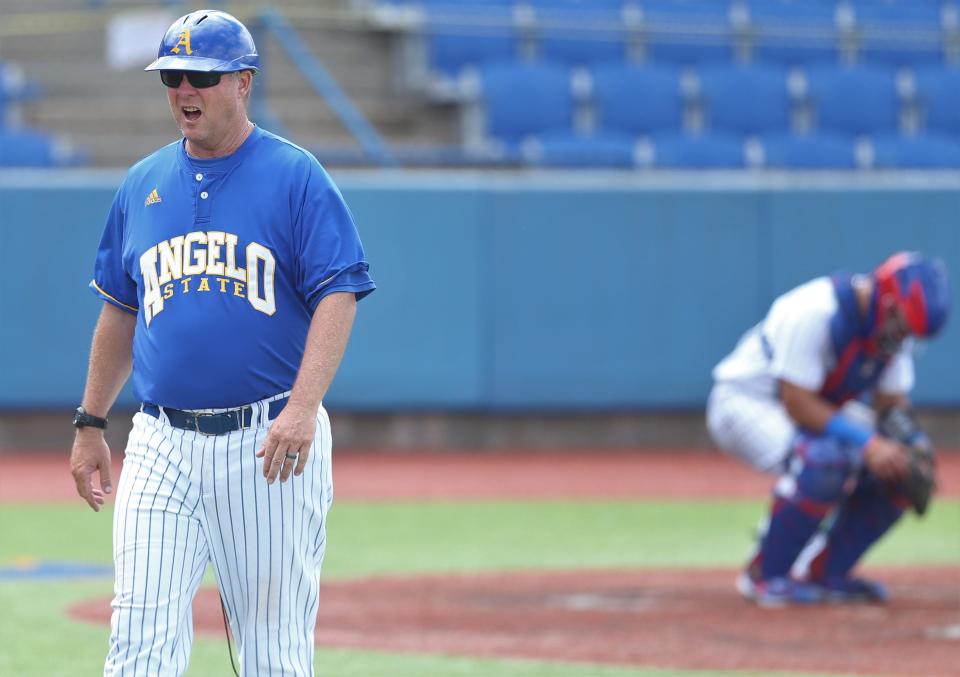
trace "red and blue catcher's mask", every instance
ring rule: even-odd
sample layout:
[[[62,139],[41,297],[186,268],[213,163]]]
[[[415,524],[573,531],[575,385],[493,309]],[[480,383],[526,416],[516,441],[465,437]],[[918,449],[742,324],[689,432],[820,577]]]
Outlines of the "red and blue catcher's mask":
[[[889,324],[894,307],[898,310],[901,320],[910,334],[920,337],[930,337],[938,333],[946,322],[950,307],[950,300],[946,268],[941,259],[929,259],[915,252],[899,252],[890,257],[873,272],[876,286],[876,321],[879,328]]]
[[[164,36],[158,51],[158,58],[143,70],[166,70],[210,72],[232,72],[244,70],[259,71],[259,56],[251,34],[241,22],[226,12],[208,9],[192,12],[174,21]]]

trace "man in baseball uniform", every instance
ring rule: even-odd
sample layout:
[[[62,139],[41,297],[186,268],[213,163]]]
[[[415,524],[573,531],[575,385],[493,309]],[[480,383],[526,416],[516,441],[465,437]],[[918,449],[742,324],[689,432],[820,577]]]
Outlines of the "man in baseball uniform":
[[[713,371],[715,383],[708,400],[707,421],[712,438],[720,448],[759,469],[779,476],[758,551],[736,583],[742,595],[765,606],[826,601],[883,601],[887,595],[881,584],[851,575],[858,560],[902,515],[914,483],[913,458],[906,447],[929,447],[928,440],[915,426],[899,440],[878,432],[877,424],[888,414],[907,412],[915,374],[910,349],[914,337],[932,337],[943,328],[950,306],[946,269],[941,261],[910,252],[896,253],[871,274],[819,277],[776,298],[765,318],[742,337],[734,350]],[[862,397],[872,397],[872,408],[849,406]]]
[[[113,489],[109,451],[102,433],[107,413],[129,374],[142,405],[134,418],[117,491],[112,538],[116,579],[106,675],[175,675],[186,671],[192,640],[191,604],[208,563],[212,564],[245,675],[313,675],[313,637],[318,604],[318,577],[325,550],[326,516],[332,497],[330,425],[321,403],[343,356],[359,299],[375,289],[354,222],[336,186],[309,152],[252,124],[245,112],[260,59],[249,31],[224,11],[201,10],[177,19],[163,37],[157,59],[145,69],[159,72],[172,113],[184,137],[133,165],[116,194],[97,253],[91,290],[105,301],[94,334],[86,389],[75,419],[77,431],[70,461],[78,492],[97,512]]]

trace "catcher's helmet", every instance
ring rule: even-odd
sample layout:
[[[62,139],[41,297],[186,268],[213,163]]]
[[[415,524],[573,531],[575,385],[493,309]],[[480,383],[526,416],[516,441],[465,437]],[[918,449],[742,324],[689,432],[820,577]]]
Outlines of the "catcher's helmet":
[[[231,72],[245,70],[259,71],[259,56],[251,34],[241,22],[226,12],[215,10],[198,10],[176,20],[167,31],[158,50],[158,58],[143,70],[176,70],[214,72]]]
[[[890,305],[898,305],[911,331],[915,336],[931,336],[939,332],[945,323],[950,309],[950,300],[946,268],[942,260],[927,258],[915,252],[898,252],[890,257],[873,272],[877,288],[880,313]]]

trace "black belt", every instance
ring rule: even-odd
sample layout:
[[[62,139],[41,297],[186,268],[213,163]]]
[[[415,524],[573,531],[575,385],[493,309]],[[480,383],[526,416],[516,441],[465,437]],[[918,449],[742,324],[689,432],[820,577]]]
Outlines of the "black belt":
[[[143,403],[141,407],[142,412],[159,419],[161,410],[166,416],[171,426],[181,429],[195,431],[205,435],[220,435],[250,427],[253,417],[253,406],[247,406],[216,413],[202,413],[180,410],[147,403]],[[269,402],[268,416],[271,421],[283,410],[288,401],[288,396]]]

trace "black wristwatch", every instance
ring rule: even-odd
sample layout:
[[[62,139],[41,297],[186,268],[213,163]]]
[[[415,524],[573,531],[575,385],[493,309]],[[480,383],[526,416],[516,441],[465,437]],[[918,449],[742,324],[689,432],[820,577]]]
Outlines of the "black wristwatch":
[[[102,429],[106,428],[108,422],[106,418],[97,417],[87,413],[83,407],[79,406],[76,410],[73,421],[73,425],[78,428],[89,427],[94,427]]]

